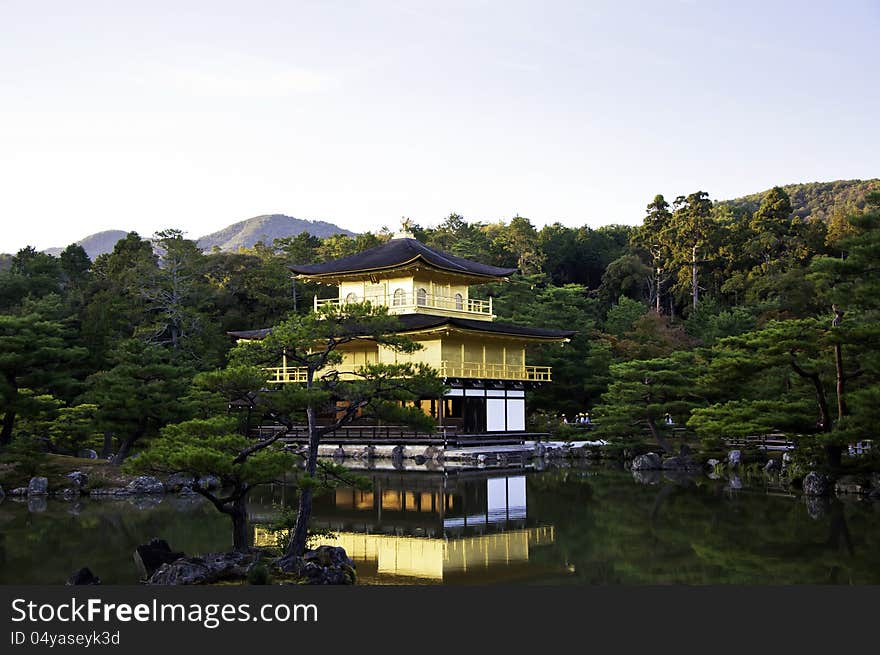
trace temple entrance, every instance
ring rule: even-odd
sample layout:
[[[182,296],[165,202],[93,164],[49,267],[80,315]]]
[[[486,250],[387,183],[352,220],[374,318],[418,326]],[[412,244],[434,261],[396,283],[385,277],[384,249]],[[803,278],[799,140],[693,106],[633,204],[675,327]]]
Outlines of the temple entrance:
[[[463,415],[463,427],[465,433],[481,433],[486,431],[486,402],[484,398],[479,398],[465,397],[463,400],[464,417]]]

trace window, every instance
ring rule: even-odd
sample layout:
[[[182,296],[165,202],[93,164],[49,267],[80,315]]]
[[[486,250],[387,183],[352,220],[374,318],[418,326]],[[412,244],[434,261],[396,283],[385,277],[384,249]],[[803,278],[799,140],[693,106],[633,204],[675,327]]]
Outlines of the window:
[[[455,305],[455,309],[458,310],[463,310],[463,297],[461,293],[456,293],[454,297]]]
[[[353,292],[348,294],[345,298],[345,304],[350,304],[359,302],[358,301],[358,297],[356,293]]]
[[[427,306],[427,292],[424,288],[420,288],[417,292],[416,297],[417,302],[416,304],[420,306]]]
[[[405,305],[405,293],[403,289],[398,288],[394,291],[393,296],[393,306],[401,306]]]

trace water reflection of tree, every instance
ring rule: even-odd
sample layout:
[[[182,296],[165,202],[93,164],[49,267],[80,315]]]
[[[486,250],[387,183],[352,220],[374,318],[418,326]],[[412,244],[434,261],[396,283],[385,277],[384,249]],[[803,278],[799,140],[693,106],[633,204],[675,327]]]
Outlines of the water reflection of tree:
[[[228,541],[228,521],[211,508],[200,504],[180,511],[171,498],[166,498],[154,508],[139,510],[126,500],[85,501],[79,504],[50,500],[46,512],[31,514],[23,503],[4,507],[0,517],[0,531],[5,539],[5,560],[0,568],[0,584],[62,584],[76,570],[86,565],[107,584],[133,584],[137,582],[137,571],[132,558],[134,547],[154,537],[166,538],[174,549],[194,554],[224,550]]]
[[[593,584],[701,584],[880,583],[880,515],[867,503],[844,504],[836,500],[827,505],[827,512],[817,520],[810,517],[803,502],[793,497],[775,497],[756,492],[725,493],[724,484],[700,478],[694,481],[665,479],[657,486],[636,485],[628,475],[610,470],[582,479],[590,491],[574,498],[572,477],[554,472],[529,479],[529,514],[555,526],[556,543],[549,549],[536,549],[529,557],[539,563],[564,562],[575,572],[558,578]]]

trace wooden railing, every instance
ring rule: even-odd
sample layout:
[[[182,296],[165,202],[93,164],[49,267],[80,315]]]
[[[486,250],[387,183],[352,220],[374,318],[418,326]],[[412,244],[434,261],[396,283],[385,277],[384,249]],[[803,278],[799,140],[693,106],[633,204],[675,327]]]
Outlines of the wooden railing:
[[[450,297],[427,293],[421,294],[417,292],[371,296],[364,298],[358,298],[356,302],[368,301],[375,305],[386,306],[391,314],[410,313],[423,309],[438,309],[446,313],[477,316],[482,318],[493,317],[493,305],[491,297],[487,300],[458,297]],[[314,302],[314,310],[325,306],[344,307],[347,301],[336,298],[319,299],[315,295]]]
[[[498,364],[478,362],[458,362],[442,361],[438,368],[441,377],[448,378],[462,378],[495,379],[540,382],[550,382],[552,375],[551,366],[539,366]],[[268,383],[305,383],[307,379],[305,368],[293,367],[272,367],[264,369],[269,373]],[[338,372],[340,376],[354,378],[356,371],[361,367],[349,366],[338,366],[331,369]],[[329,371],[316,372],[317,378]]]

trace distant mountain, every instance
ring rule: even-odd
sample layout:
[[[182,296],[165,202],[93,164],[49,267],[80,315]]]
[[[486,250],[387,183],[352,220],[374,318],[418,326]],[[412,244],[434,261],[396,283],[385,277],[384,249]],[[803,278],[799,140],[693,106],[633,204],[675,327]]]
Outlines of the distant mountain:
[[[324,238],[338,233],[354,237],[354,233],[324,221],[304,220],[280,214],[258,216],[236,223],[216,232],[197,239],[198,246],[206,251],[211,251],[215,246],[224,251],[236,251],[240,248],[251,248],[259,241],[270,244],[277,238],[290,237],[305,232],[317,237]]]
[[[94,261],[96,257],[102,254],[111,252],[118,241],[126,237],[127,232],[120,230],[108,230],[90,235],[76,242],[76,244],[82,246],[91,260]],[[58,256],[63,252],[64,248],[49,248],[43,252],[54,256]]]
[[[784,185],[782,187],[790,197],[794,216],[804,219],[817,218],[827,222],[837,212],[848,214],[860,212],[865,206],[865,194],[871,191],[880,191],[880,179],[870,179],[868,180],[841,180],[830,182],[818,182]],[[732,200],[721,201],[719,204],[740,208],[752,213],[758,208],[767,190]]]

